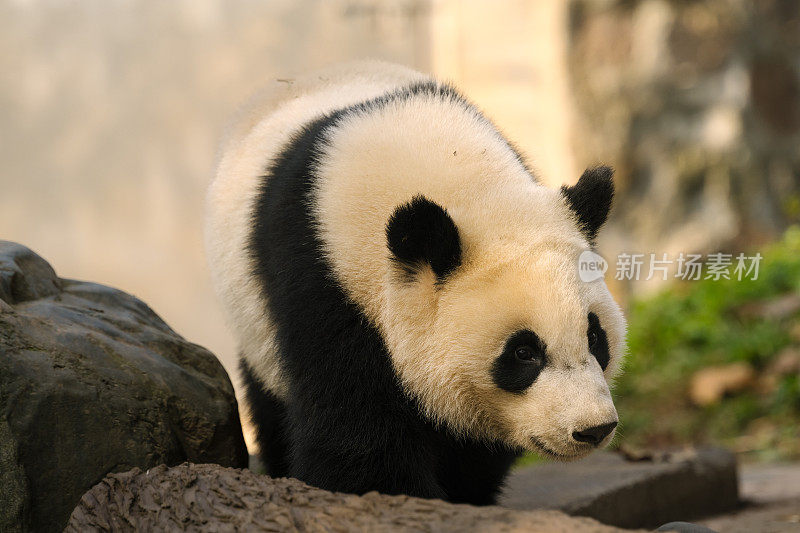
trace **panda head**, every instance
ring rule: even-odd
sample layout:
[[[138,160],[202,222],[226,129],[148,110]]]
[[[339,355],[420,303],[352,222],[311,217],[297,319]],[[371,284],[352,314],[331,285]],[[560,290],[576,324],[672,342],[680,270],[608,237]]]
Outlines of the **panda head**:
[[[491,208],[482,213],[449,210],[421,195],[396,208],[385,227],[390,260],[387,301],[381,322],[396,371],[404,385],[432,421],[445,425],[455,433],[534,451],[559,459],[577,458],[610,441],[619,420],[608,388],[624,353],[625,321],[602,279],[583,283],[578,274],[578,255],[592,246],[598,231],[607,218],[613,194],[610,168],[587,169],[575,186],[553,190],[537,184],[519,202],[519,212],[505,213],[506,220],[496,220]]]

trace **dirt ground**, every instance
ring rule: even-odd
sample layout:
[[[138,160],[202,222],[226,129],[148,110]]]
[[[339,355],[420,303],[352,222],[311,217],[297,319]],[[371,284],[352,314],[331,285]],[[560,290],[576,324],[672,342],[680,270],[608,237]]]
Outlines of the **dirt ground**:
[[[740,482],[741,496],[747,503],[743,508],[735,512],[703,520],[697,522],[721,533],[767,533],[800,532],[800,463],[775,465],[743,465],[740,470]]]

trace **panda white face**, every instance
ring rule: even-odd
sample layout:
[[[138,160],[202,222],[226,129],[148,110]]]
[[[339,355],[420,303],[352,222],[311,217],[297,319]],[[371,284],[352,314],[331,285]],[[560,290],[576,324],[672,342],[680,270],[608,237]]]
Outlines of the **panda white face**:
[[[552,215],[531,229],[492,240],[475,233],[467,219],[455,214],[455,221],[437,204],[420,197],[396,210],[386,229],[393,263],[381,324],[398,375],[431,419],[442,423],[455,432],[539,452],[558,459],[575,459],[611,441],[618,419],[608,385],[618,370],[624,352],[625,320],[602,279],[583,283],[578,273],[578,259],[592,238],[608,212],[592,220],[590,212],[570,216],[570,194],[590,194],[595,181],[610,180],[610,171],[599,177],[588,172],[575,188],[561,191],[542,190],[532,208]]]
[[[434,419],[470,436],[495,440],[560,459],[578,458],[611,441],[618,418],[609,390],[609,381],[618,369],[624,346],[624,318],[601,279],[585,284],[578,278],[577,261],[580,249],[569,250],[542,246],[510,261],[484,269],[465,266],[461,276],[458,271],[438,289],[433,321],[414,321],[415,337],[399,344],[393,358],[399,373]]]
[[[433,344],[440,345],[448,337],[452,348],[446,359],[453,375],[465,380],[457,388],[475,394],[470,405],[485,407],[485,412],[471,415],[491,420],[485,427],[493,428],[507,443],[560,458],[578,457],[609,441],[618,420],[609,390],[608,380],[617,371],[624,344],[624,319],[601,280],[585,284],[577,278],[577,250],[571,253],[562,250],[538,248],[525,260],[520,258],[470,279],[454,280],[450,291],[442,291],[437,325],[431,333]],[[448,325],[459,325],[448,332]]]

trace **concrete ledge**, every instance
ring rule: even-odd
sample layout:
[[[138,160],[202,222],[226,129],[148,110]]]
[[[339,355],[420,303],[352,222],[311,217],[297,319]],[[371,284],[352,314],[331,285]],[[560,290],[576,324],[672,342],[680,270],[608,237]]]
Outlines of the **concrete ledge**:
[[[739,503],[735,455],[723,449],[688,450],[633,461],[618,453],[601,452],[575,463],[550,463],[519,469],[511,474],[500,502],[502,506],[517,509],[559,509],[571,515],[592,517],[603,523],[623,527],[655,527],[671,521],[683,521],[728,511],[735,508]]]

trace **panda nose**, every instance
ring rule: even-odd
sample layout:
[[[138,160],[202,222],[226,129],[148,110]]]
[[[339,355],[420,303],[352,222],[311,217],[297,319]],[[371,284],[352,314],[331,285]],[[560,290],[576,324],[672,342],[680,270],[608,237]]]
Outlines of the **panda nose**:
[[[613,422],[592,427],[579,431],[574,431],[572,434],[573,439],[580,442],[588,443],[594,446],[596,446],[615,429],[618,423],[615,421]]]

